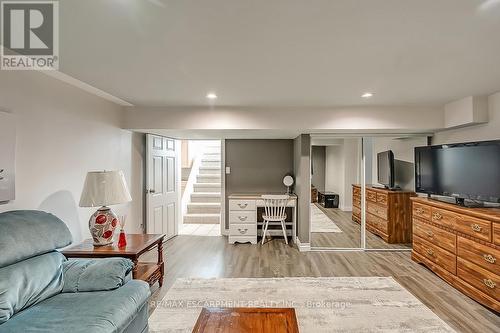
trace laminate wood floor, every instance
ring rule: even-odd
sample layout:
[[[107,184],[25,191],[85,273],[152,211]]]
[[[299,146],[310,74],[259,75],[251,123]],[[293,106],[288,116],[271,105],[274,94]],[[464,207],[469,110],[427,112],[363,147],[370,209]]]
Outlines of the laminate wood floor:
[[[342,231],[342,233],[311,233],[311,247],[318,247],[345,248],[357,248],[361,247],[361,225],[351,220],[352,212],[343,211],[337,208],[325,208],[317,204],[315,205],[322,210]],[[383,239],[367,230],[366,233],[366,247],[372,249],[411,249],[411,244],[392,244],[386,243]]]
[[[458,332],[472,332],[476,333],[499,332],[500,324],[500,317],[456,290],[424,267],[411,261],[409,252],[299,252],[296,248],[285,244],[282,239],[275,239],[262,245],[241,244],[229,245],[226,237],[177,236],[165,243],[165,252],[166,268],[163,288],[153,285],[150,310],[154,310],[155,301],[160,301],[177,278],[192,278],[229,277],[235,278],[284,277],[375,276],[391,276]],[[143,256],[149,261],[156,261],[156,250]]]

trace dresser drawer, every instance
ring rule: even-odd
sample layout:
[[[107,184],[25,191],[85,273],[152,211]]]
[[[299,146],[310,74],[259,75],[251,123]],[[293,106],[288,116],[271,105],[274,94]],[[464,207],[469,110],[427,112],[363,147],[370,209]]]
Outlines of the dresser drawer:
[[[419,204],[414,202],[412,207],[412,211],[413,217],[416,217],[430,221],[432,213],[431,212],[431,207],[426,205]]]
[[[387,206],[388,204],[388,195],[384,193],[377,193],[376,198],[377,203],[383,206]]]
[[[456,256],[453,254],[429,242],[428,242],[417,236],[413,238],[413,250],[453,274],[456,274]]]
[[[361,206],[361,198],[357,196],[354,195],[353,198],[353,206],[360,208]]]
[[[375,191],[369,190],[367,188],[366,193],[366,197],[367,201],[370,201],[376,203],[377,201],[377,193]]]
[[[417,219],[413,219],[413,233],[417,236],[443,248],[453,253],[456,253],[456,240],[457,236],[454,234],[438,228]]]
[[[490,221],[488,221],[468,216],[464,215],[460,215],[462,216],[457,217],[455,224],[455,230],[471,236],[476,238],[491,242],[492,226]]]
[[[500,276],[500,251],[468,239],[458,236],[458,256],[486,269]]]
[[[455,225],[455,221],[458,214],[449,211],[436,208],[432,207],[431,212],[431,221],[437,224],[447,227],[451,229],[454,229]]]
[[[361,188],[358,186],[353,186],[353,195],[361,196]]]
[[[482,268],[468,261],[458,257],[457,264],[457,273],[458,277],[484,293],[492,297],[497,300],[500,300],[500,276]]]
[[[355,206],[354,205],[352,212],[352,214],[358,218],[361,218],[361,212],[360,208],[359,208]]]
[[[256,210],[256,205],[255,200],[229,200],[229,210],[232,211],[238,211],[245,210],[249,211]]]
[[[388,221],[381,218],[372,214],[367,214],[366,219],[366,223],[371,226],[381,231],[385,234],[389,233],[388,232]]]
[[[387,210],[388,210],[387,207],[385,207],[375,204],[371,202],[368,202],[367,205],[367,212],[377,216],[383,219],[387,220],[388,215]]]
[[[493,243],[497,244],[495,245],[500,245],[500,223],[493,223]]]
[[[230,211],[229,214],[229,223],[231,224],[252,223],[256,223],[257,221],[256,211]]]
[[[248,224],[231,224],[229,227],[229,234],[232,236],[256,236],[257,234],[257,224],[255,223],[250,223]]]

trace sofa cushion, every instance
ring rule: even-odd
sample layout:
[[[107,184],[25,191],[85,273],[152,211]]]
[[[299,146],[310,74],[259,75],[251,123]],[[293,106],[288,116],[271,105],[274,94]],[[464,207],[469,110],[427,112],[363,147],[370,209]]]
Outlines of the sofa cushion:
[[[6,267],[0,268],[0,324],[6,321],[16,313],[22,310],[57,294],[61,292],[63,284],[62,264],[66,259],[61,253],[54,251],[13,264]]]
[[[55,249],[64,247],[71,244],[72,238],[71,234],[65,223],[58,218],[51,214],[40,211],[28,210],[19,210],[0,213],[0,248],[2,252],[0,258],[0,268],[35,256],[53,251]]]
[[[74,333],[107,333],[122,332],[142,309],[143,305],[147,303],[150,293],[148,284],[138,280],[132,280],[120,288],[109,291],[86,292],[78,293],[61,293],[35,305],[17,314],[8,321],[0,326],[0,333],[8,332],[41,333],[67,332]]]
[[[127,277],[133,268],[133,264],[130,259],[118,258],[92,259],[78,259],[66,261],[63,265],[63,273],[64,283],[62,292],[75,292],[98,291],[115,289],[123,285],[127,282]]]

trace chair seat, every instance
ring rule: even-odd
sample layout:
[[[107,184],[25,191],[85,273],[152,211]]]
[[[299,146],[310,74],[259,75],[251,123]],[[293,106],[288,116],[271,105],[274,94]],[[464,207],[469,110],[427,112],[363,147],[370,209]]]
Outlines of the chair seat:
[[[280,217],[275,217],[277,216],[272,217],[265,215],[262,216],[263,219],[271,222],[278,222],[284,220],[286,220],[287,216],[285,213],[284,216]]]

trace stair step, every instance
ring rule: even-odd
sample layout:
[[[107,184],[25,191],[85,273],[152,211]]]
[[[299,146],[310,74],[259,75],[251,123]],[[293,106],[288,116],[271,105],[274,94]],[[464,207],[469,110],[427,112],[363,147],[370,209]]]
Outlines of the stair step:
[[[213,203],[217,202],[220,203],[221,201],[221,193],[219,192],[196,192],[191,194],[191,202],[196,203],[194,202],[203,203]]]
[[[221,181],[221,175],[219,174],[205,174],[201,175],[198,175],[197,178],[197,183],[220,183]]]
[[[220,175],[221,171],[221,170],[220,166],[201,166],[199,169],[199,174],[205,175],[206,174],[211,174]]]
[[[201,162],[201,167],[218,167],[220,170],[221,166],[221,162],[219,161],[203,161],[205,162]]]
[[[218,214],[185,214],[183,219],[183,223],[186,224],[220,224],[220,213]]]
[[[194,193],[203,192],[210,192],[214,193],[215,192],[220,193],[221,191],[221,183],[197,183],[193,184]]]
[[[188,214],[214,214],[219,213],[220,215],[221,210],[221,206],[220,202],[216,203],[194,203],[192,202],[187,204],[187,210]]]

